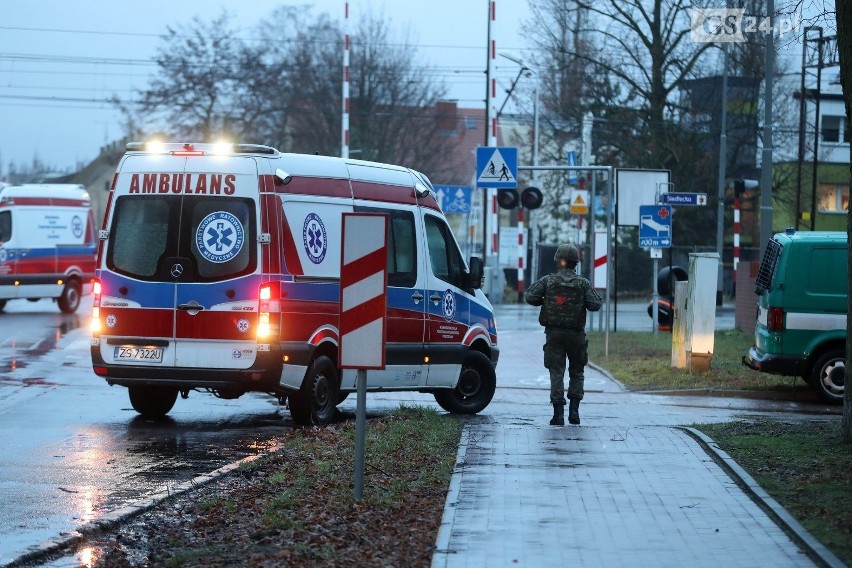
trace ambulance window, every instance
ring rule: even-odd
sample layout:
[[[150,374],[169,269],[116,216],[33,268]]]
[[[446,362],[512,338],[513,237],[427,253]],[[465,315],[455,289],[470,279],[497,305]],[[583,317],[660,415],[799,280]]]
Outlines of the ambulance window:
[[[125,196],[118,199],[114,216],[110,239],[111,245],[108,260],[109,266],[117,271],[136,277],[147,278],[153,277],[157,271],[159,260],[166,249],[169,226],[169,206],[166,200],[150,197]]]
[[[11,239],[12,229],[11,211],[0,212],[0,244],[7,242]]]
[[[431,262],[432,272],[438,278],[457,287],[462,287],[464,266],[458,249],[447,225],[436,217],[426,216],[425,221],[427,241]]]
[[[184,203],[185,215],[184,219],[188,219],[189,231],[183,231],[184,235],[190,237],[181,242],[190,244],[190,254],[195,261],[198,279],[211,280],[234,277],[254,270],[256,254],[256,238],[254,228],[253,200],[245,199],[205,197],[197,198],[186,198]]]
[[[412,213],[407,211],[395,211],[379,208],[361,206],[355,208],[356,212],[388,214],[389,218],[388,233],[388,252],[387,256],[388,276],[388,286],[401,287],[411,287],[415,285],[417,276],[416,269],[416,243],[414,223],[414,217]]]
[[[416,279],[416,244],[413,215],[409,212],[400,212],[391,216],[389,224],[388,247],[388,286],[411,287],[415,285]]]

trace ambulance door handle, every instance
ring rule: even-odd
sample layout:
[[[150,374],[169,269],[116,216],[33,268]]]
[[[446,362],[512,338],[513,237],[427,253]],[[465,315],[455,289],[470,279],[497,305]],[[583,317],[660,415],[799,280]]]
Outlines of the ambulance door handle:
[[[176,307],[180,310],[188,311],[190,315],[194,315],[205,308],[194,300],[192,300],[185,304],[180,304]]]
[[[436,293],[434,293],[430,296],[430,300],[436,305],[440,303],[442,298],[440,294]]]
[[[412,300],[416,303],[414,304],[419,304],[424,298],[424,296],[418,291],[416,291],[412,296]]]

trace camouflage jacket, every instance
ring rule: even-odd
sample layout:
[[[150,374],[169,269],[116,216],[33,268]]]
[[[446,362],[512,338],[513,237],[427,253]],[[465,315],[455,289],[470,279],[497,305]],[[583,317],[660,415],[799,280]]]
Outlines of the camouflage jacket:
[[[551,327],[578,330],[584,329],[586,322],[586,311],[598,311],[603,303],[601,298],[588,279],[579,276],[572,270],[563,268],[557,272],[543,277],[533,284],[525,293],[525,301],[529,304],[542,307],[539,317],[540,324],[546,327]]]

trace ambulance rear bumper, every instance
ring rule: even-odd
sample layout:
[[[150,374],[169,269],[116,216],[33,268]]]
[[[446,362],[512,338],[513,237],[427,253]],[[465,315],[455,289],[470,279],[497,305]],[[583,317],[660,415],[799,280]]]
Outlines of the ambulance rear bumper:
[[[98,347],[93,347],[91,351],[94,373],[105,379],[109,385],[132,386],[167,386],[179,389],[236,389],[246,391],[270,392],[278,389],[282,366],[277,351],[260,353],[252,366],[246,369],[166,367],[155,367],[148,365],[115,365],[106,363],[102,358]]]

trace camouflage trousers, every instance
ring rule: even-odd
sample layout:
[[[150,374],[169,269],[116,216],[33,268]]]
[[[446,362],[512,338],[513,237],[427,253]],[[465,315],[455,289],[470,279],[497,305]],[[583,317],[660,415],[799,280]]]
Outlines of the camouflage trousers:
[[[568,398],[581,400],[584,395],[584,368],[588,361],[587,347],[588,343],[584,330],[547,329],[544,349],[544,366],[549,370],[551,386],[550,399],[552,404],[565,405],[564,377],[567,358],[569,378]]]

